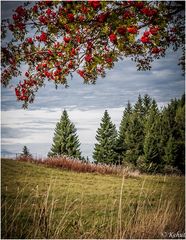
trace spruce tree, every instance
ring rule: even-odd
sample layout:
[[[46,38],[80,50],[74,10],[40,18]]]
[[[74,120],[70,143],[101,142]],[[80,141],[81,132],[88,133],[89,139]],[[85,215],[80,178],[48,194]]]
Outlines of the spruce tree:
[[[69,118],[66,110],[64,110],[60,120],[56,125],[56,126],[54,134],[53,143],[51,149],[51,150],[48,154],[48,156],[56,156],[65,155],[76,158],[81,159],[81,155],[80,148],[79,150],[80,145],[77,134],[76,133],[76,129],[74,125],[70,120]]]
[[[127,106],[124,111],[123,114],[121,122],[119,128],[117,143],[116,151],[117,151],[120,164],[123,162],[125,154],[127,150],[126,137],[126,132],[128,128],[130,121],[130,116],[132,113],[132,107],[129,101],[128,100]]]
[[[116,146],[117,133],[115,125],[112,122],[107,110],[104,113],[103,117],[100,124],[100,128],[98,128],[97,132],[96,139],[98,143],[95,144],[95,146],[93,154],[93,158],[94,158],[96,163],[115,164],[119,163],[118,162],[117,157],[117,153],[115,152]]]
[[[163,148],[162,155],[165,164],[170,166],[178,168],[183,174],[185,171],[185,103],[184,94],[181,99],[172,99],[168,106],[163,109],[162,116],[162,131],[161,140]]]
[[[152,102],[152,101],[151,97],[147,94],[145,94],[142,100],[143,104],[143,110],[145,117],[148,113],[148,112],[150,109]]]
[[[151,107],[147,116],[146,122],[144,128],[145,137],[144,140],[144,161],[147,169],[143,169],[145,170],[152,171],[157,171],[160,166],[161,161],[160,156],[160,145],[159,147],[160,141],[159,122],[159,112],[156,101],[154,100],[153,99]]]
[[[142,154],[143,156],[143,150],[144,132],[144,128],[143,119],[141,118],[140,117],[138,112],[134,112],[130,115],[129,119],[129,123],[126,131],[125,138],[125,139],[127,150],[125,154],[125,159],[126,161],[131,163],[136,166],[137,162],[137,160]]]
[[[22,157],[32,157],[32,155],[30,153],[28,148],[26,147],[28,146],[24,146],[21,154]]]
[[[134,106],[134,112],[138,114],[140,116],[138,117],[143,117],[144,115],[143,98],[142,100],[142,98],[140,94],[139,95],[137,101]]]
[[[132,112],[129,116],[128,121],[128,125],[125,134],[126,151],[124,155],[124,157],[126,161],[131,163],[136,166],[138,158],[142,155],[143,155],[143,151],[144,133],[144,113],[143,100],[140,94],[137,101],[135,104]]]

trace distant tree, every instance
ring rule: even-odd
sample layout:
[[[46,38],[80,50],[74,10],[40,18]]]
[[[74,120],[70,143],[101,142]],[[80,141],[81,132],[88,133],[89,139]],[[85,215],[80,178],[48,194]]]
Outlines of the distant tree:
[[[32,155],[30,153],[28,148],[26,147],[28,146],[24,146],[21,154],[22,157],[32,157]]]
[[[80,148],[79,150],[80,144],[78,138],[78,137],[76,134],[76,129],[74,125],[70,120],[69,118],[66,110],[64,110],[60,120],[56,125],[55,131],[54,134],[53,143],[51,149],[51,150],[48,154],[48,156],[53,156],[68,155],[68,156],[77,158],[81,159],[81,155]]]
[[[97,131],[96,140],[99,142],[95,144],[95,146],[93,154],[93,158],[94,158],[96,163],[116,164],[117,164],[117,153],[115,152],[116,146],[117,133],[115,125],[112,122],[107,110],[106,110],[100,124],[100,129],[99,127]]]
[[[123,113],[122,119],[120,124],[119,129],[118,135],[117,142],[116,152],[118,153],[119,161],[121,163],[123,162],[125,154],[127,149],[126,140],[126,132],[128,128],[130,120],[130,116],[132,113],[132,107],[129,101],[128,102],[127,107],[125,109]]]

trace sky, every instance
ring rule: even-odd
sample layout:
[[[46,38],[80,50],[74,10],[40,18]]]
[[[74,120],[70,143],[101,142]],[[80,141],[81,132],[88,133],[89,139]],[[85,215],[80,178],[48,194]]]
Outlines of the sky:
[[[81,145],[82,155],[91,159],[94,146],[96,142],[95,138],[96,132],[104,112],[107,109],[111,117],[118,129],[123,112],[129,100],[133,105],[137,99],[139,94],[143,95],[148,94],[157,101],[159,107],[165,106],[172,98],[180,98],[185,90],[185,84],[181,69],[178,65],[179,52],[174,52],[170,50],[166,57],[155,61],[152,65],[152,70],[143,72],[137,71],[134,63],[129,59],[125,59],[116,63],[114,69],[107,71],[106,78],[98,78],[95,85],[91,85],[83,84],[82,80],[78,75],[74,75],[73,79],[69,79],[69,88],[60,85],[56,91],[54,84],[48,82],[45,87],[41,88],[37,93],[35,101],[25,110],[21,108],[21,103],[17,102],[14,94],[15,82],[22,79],[13,79],[11,87],[1,89],[1,152],[2,156],[14,156],[22,151],[23,146],[26,145],[34,157],[45,157],[49,151],[51,146],[55,127],[61,116],[63,110],[66,109],[72,122],[75,124]],[[10,16],[13,9],[20,5],[20,2],[1,2],[1,13],[2,19]],[[22,65],[23,77],[26,67]]]

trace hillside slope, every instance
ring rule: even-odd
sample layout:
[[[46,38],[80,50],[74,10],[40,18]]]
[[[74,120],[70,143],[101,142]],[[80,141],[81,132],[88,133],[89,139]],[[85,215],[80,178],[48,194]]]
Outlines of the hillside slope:
[[[141,176],[137,178],[131,178],[123,179],[123,177],[85,173],[79,173],[48,168],[34,164],[1,159],[2,201],[2,238],[109,238],[168,238],[168,232],[184,232],[184,177],[145,176]]]

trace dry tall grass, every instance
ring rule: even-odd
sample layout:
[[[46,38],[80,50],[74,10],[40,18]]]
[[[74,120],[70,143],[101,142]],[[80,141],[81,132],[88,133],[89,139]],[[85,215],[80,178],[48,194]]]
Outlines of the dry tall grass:
[[[11,203],[5,199],[2,208],[3,215],[2,220],[2,239],[22,238],[29,239],[29,238],[36,239],[61,239],[66,237],[69,229],[73,230],[73,234],[72,238],[86,238],[129,239],[164,239],[171,238],[171,233],[179,233],[179,239],[184,237],[184,208],[180,205],[176,206],[174,202],[171,200],[162,201],[161,196],[160,195],[159,204],[154,208],[149,208],[148,201],[148,196],[145,196],[144,201],[141,201],[141,194],[133,209],[129,211],[130,207],[135,204],[131,202],[123,202],[122,197],[125,178],[123,176],[118,203],[118,214],[106,215],[109,210],[107,204],[105,207],[105,212],[101,222],[92,222],[89,228],[87,230],[87,224],[89,219],[85,220],[82,216],[83,196],[74,200],[70,204],[68,201],[68,192],[66,195],[65,201],[59,204],[64,204],[64,211],[60,213],[60,219],[56,218],[58,201],[54,196],[52,190],[54,182],[51,182],[46,192],[44,193],[40,190],[38,186],[31,192],[27,199],[23,199],[22,195],[25,189],[18,189],[17,195],[13,203]],[[123,207],[128,207],[128,211],[123,211]],[[113,208],[116,208],[116,200],[113,203]],[[70,219],[78,212],[75,219]],[[30,206],[28,212],[28,204],[32,204]],[[142,184],[141,193],[143,192],[143,186]],[[27,212],[26,218],[23,213]],[[81,205],[80,209],[77,208]]]
[[[77,159],[71,158],[67,156],[53,157],[42,159],[36,159],[28,157],[21,156],[16,158],[18,161],[22,161],[29,162],[37,164],[42,164],[47,166],[50,167],[58,168],[80,172],[94,173],[107,174],[123,175],[126,177],[138,177],[139,175],[139,171],[137,170],[133,170],[128,167],[118,166],[115,165],[97,164],[82,161]]]

